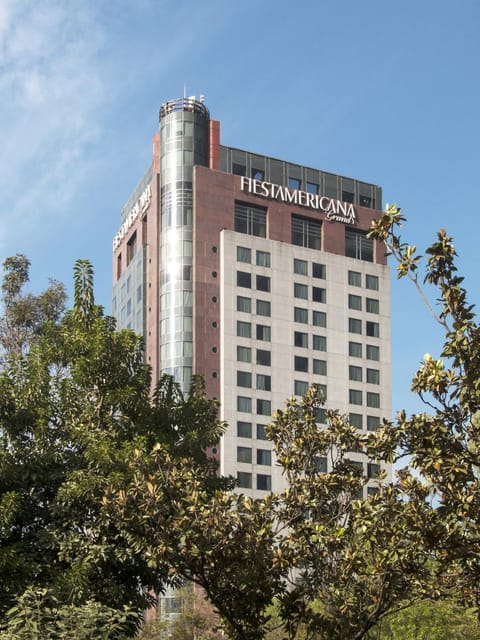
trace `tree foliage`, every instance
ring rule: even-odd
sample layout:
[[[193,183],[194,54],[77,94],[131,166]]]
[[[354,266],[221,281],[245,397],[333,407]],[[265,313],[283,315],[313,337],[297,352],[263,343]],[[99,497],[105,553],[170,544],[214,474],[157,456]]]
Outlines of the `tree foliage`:
[[[18,254],[6,259],[3,263],[4,275],[1,288],[1,299],[3,307],[3,313],[0,319],[0,362],[25,355],[31,344],[37,340],[42,333],[47,322],[57,323],[65,310],[66,294],[63,284],[56,281],[51,280],[47,289],[39,295],[24,292],[24,287],[28,283],[30,262],[24,255]]]
[[[152,402],[150,372],[144,363],[142,340],[129,331],[116,331],[114,319],[103,316],[102,309],[93,303],[93,271],[87,262],[78,262],[75,271],[75,296],[73,309],[58,323],[53,316],[35,335],[29,346],[16,354],[16,365],[0,372],[0,583],[0,618],[4,619],[5,633],[10,632],[21,614],[35,599],[47,618],[62,607],[76,607],[93,613],[98,609],[100,619],[113,608],[123,620],[123,633],[133,633],[135,619],[125,615],[124,607],[139,612],[151,601],[150,588],[160,592],[172,573],[166,562],[152,567],[148,557],[139,553],[121,526],[110,517],[104,498],[113,486],[119,486],[133,469],[132,464],[140,456],[168,460],[174,470],[177,457],[186,468],[190,463],[207,483],[213,484],[214,469],[204,450],[219,439],[223,428],[216,418],[216,405],[205,399],[202,382],[195,379],[189,398],[185,398],[169,377],[160,379]],[[26,280],[22,271],[15,285],[8,285],[15,295],[19,295],[17,283]]]
[[[444,343],[439,359],[426,354],[412,382],[412,389],[425,403],[426,411],[409,416],[403,411],[399,412],[395,421],[386,425],[380,435],[380,446],[393,459],[398,453],[409,456],[403,475],[405,482],[412,482],[414,477],[420,475],[429,487],[435,504],[438,518],[436,531],[426,531],[430,537],[429,544],[436,554],[438,571],[437,591],[454,594],[457,599],[478,609],[480,605],[480,398],[480,329],[456,265],[456,251],[452,240],[443,228],[438,232],[436,241],[427,249],[425,259],[417,253],[416,247],[404,242],[399,234],[405,219],[396,205],[387,205],[384,215],[372,225],[372,234],[384,243],[397,262],[398,277],[409,277],[421,292],[433,316],[445,333]],[[429,305],[423,286],[432,286],[437,291],[439,312]]]

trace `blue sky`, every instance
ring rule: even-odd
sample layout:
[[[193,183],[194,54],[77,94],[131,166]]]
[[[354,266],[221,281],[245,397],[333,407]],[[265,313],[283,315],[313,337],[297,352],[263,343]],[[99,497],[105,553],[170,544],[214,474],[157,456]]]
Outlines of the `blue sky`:
[[[221,121],[223,143],[376,183],[383,187],[384,202],[398,202],[409,219],[404,235],[421,249],[434,239],[437,228],[445,227],[454,240],[472,304],[479,296],[475,218],[479,213],[480,95],[478,65],[480,58],[480,4],[475,0],[401,0],[300,0],[295,3],[278,0],[175,0],[0,0],[0,258],[22,251],[32,262],[32,289],[39,291],[51,276],[70,285],[73,262],[79,257],[91,259],[95,269],[97,301],[110,309],[111,241],[119,226],[120,209],[151,160],[151,139],[158,126],[158,108],[165,100],[181,96],[185,84],[189,95],[204,93],[212,116]],[[409,391],[411,377],[424,352],[438,353],[442,337],[407,281],[392,282],[393,408],[415,410],[422,406]]]

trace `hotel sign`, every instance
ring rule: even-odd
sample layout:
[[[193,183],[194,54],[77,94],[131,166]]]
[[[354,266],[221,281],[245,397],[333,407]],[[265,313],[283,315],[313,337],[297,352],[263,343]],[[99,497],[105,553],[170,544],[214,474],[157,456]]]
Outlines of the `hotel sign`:
[[[299,190],[292,190],[286,187],[260,180],[241,176],[241,187],[242,191],[267,198],[273,199],[303,207],[317,210],[324,213],[327,220],[332,221],[340,222],[344,224],[356,224],[356,214],[353,205],[336,199]]]
[[[119,246],[121,241],[125,236],[138,217],[144,213],[150,204],[152,195],[151,190],[151,185],[147,185],[147,186],[134,205],[117,233],[113,239],[113,251]]]

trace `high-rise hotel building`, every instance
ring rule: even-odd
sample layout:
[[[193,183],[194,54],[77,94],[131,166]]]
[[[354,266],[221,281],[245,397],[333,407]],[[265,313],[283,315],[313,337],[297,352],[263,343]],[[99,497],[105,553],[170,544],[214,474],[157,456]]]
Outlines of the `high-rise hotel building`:
[[[390,417],[390,281],[384,248],[366,234],[381,205],[381,188],[368,183],[220,144],[220,122],[211,119],[203,97],[172,100],[160,106],[160,132],[154,135],[153,160],[122,210],[121,226],[113,241],[113,312],[120,328],[131,328],[145,337],[147,360],[156,379],[164,372],[172,374],[186,392],[193,374],[204,375],[208,395],[221,401],[221,416],[229,426],[217,450],[222,473],[236,476],[241,490],[256,496],[283,488],[283,481],[264,431],[274,409],[283,407],[288,396],[302,395],[313,382],[323,390],[326,406],[350,415],[351,421],[360,430],[374,430],[383,416]],[[374,486],[377,466],[358,453],[352,454]]]

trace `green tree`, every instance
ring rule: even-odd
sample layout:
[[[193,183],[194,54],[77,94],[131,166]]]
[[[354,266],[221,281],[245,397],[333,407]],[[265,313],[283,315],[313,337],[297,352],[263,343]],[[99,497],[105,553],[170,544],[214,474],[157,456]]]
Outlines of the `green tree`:
[[[171,566],[164,562],[151,563],[148,555],[134,546],[118,522],[112,519],[104,498],[112,486],[119,486],[132,469],[131,462],[155,452],[155,459],[168,459],[174,470],[177,457],[186,467],[190,463],[209,484],[214,484],[214,466],[205,454],[206,448],[219,440],[223,427],[216,418],[217,405],[206,400],[201,382],[195,379],[189,398],[184,398],[175,384],[167,376],[159,382],[152,401],[150,371],[144,363],[142,340],[129,331],[116,331],[114,319],[104,316],[101,308],[95,305],[93,295],[93,270],[87,261],[78,261],[75,267],[74,306],[59,323],[54,316],[42,326],[28,348],[16,354],[17,365],[0,372],[0,583],[0,616],[5,634],[12,631],[25,609],[35,600],[47,619],[61,608],[71,606],[93,615],[97,610],[99,625],[109,610],[115,609],[123,625],[122,633],[133,634],[136,621],[134,616],[124,614],[132,609],[138,613],[151,602],[150,588],[160,592],[172,575]]]
[[[3,307],[3,313],[0,319],[0,362],[24,355],[42,333],[46,322],[57,323],[65,311],[66,293],[63,284],[56,281],[51,280],[47,289],[39,295],[35,295],[22,291],[29,280],[29,274],[30,262],[23,254],[19,254],[6,259],[3,264],[4,275],[1,290],[1,300]]]
[[[439,359],[426,354],[412,382],[412,389],[424,401],[426,411],[409,416],[403,411],[379,433],[379,445],[392,460],[398,456],[408,456],[403,475],[406,481],[420,475],[429,486],[442,527],[434,532],[426,530],[427,541],[436,554],[439,579],[437,589],[478,610],[480,606],[480,365],[480,330],[473,307],[468,300],[462,277],[458,275],[455,246],[443,228],[438,232],[436,241],[426,249],[426,259],[419,255],[415,246],[404,243],[399,232],[405,220],[399,207],[387,205],[384,215],[372,225],[372,235],[383,242],[397,263],[398,278],[409,277],[418,289],[436,321],[446,334]],[[429,305],[429,296],[424,287],[434,287],[440,309]]]
[[[429,601],[423,601],[386,618],[382,622],[378,629],[371,636],[372,640],[478,640],[480,633],[480,627],[477,617],[474,612],[455,605],[448,601],[433,602]]]

